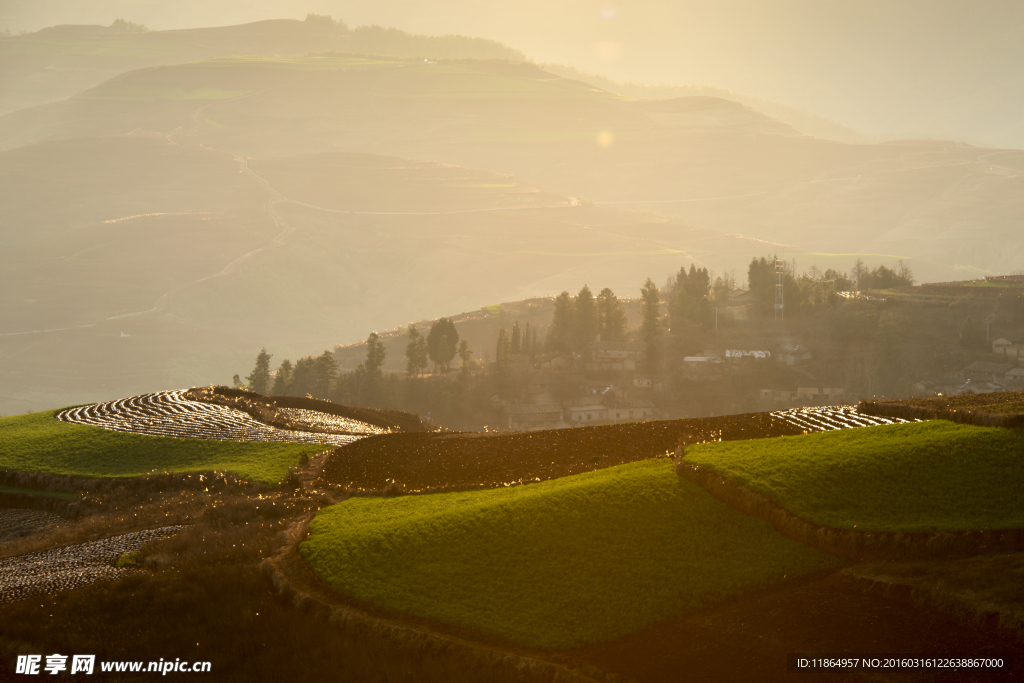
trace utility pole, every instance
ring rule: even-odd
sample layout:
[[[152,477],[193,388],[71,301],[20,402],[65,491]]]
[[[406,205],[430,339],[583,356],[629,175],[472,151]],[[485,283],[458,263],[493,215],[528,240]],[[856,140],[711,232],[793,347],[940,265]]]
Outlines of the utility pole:
[[[775,302],[774,306],[775,312],[775,320],[780,321],[784,320],[783,278],[785,269],[785,259],[775,259],[775,272],[777,276],[777,280],[775,292]]]

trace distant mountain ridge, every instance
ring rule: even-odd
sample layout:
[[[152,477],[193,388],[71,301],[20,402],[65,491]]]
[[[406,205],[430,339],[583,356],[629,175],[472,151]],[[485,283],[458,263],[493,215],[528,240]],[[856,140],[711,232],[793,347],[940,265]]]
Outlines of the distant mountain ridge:
[[[378,26],[361,26],[350,30],[343,23],[279,19],[232,26],[141,32],[94,25],[61,25],[46,28],[31,34],[0,37],[0,71],[6,80],[0,92],[0,115],[44,103],[65,99],[118,75],[146,67],[192,62],[232,56],[289,57],[317,51],[343,51],[405,57],[503,59],[522,62],[526,57],[520,52],[494,41],[457,35],[429,36]]]
[[[711,85],[691,85],[685,86],[628,82],[620,82],[599,74],[590,73],[562,64],[545,64],[540,67],[561,76],[587,82],[606,90],[630,97],[642,99],[669,99],[698,96],[709,96],[737,102],[786,123],[803,132],[824,139],[860,143],[870,141],[869,136],[830,119],[805,110]]]

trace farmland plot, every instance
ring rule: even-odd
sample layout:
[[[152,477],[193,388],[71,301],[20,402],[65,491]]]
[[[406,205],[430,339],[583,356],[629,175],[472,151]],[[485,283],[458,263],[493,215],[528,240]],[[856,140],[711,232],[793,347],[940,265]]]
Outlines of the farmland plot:
[[[900,424],[918,420],[907,420],[896,417],[888,417],[869,415],[859,412],[855,406],[823,406],[799,408],[772,412],[772,416],[809,432],[816,432],[829,431],[848,428],[874,426],[888,424]]]
[[[116,561],[125,553],[136,551],[148,542],[168,537],[185,528],[180,526],[169,526],[156,529],[136,532],[92,542],[49,550],[0,560],[0,604],[20,600],[37,595],[48,594],[76,588],[99,581],[116,579],[134,570],[116,567]]]
[[[58,420],[130,433],[183,438],[344,445],[360,438],[352,435],[313,433],[279,429],[259,422],[246,413],[229,407],[188,400],[181,391],[166,391],[126,398],[82,407],[65,409],[56,415]],[[315,416],[305,415],[315,411],[300,411],[302,421],[317,424],[336,423],[348,430],[359,430],[365,433],[374,433],[380,430],[360,422],[328,415]]]

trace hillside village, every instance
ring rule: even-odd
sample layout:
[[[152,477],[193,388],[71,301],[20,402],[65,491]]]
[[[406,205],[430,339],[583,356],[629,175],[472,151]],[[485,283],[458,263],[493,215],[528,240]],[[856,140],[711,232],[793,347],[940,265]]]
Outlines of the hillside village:
[[[401,370],[408,356],[408,326],[378,335],[386,357],[375,405],[414,410],[460,428],[529,430],[683,417],[700,417],[821,405],[855,404],[864,399],[991,393],[1024,389],[1024,276],[992,276],[981,280],[836,291],[817,304],[805,295],[781,322],[770,303],[749,288],[735,287],[713,294],[703,319],[673,320],[672,282],[661,288],[665,301],[658,301],[658,330],[651,340],[643,341],[644,298],[621,299],[627,333],[610,341],[599,335],[572,348],[552,349],[551,330],[558,299],[535,299],[492,306],[450,318],[469,353],[467,363],[457,360],[450,373]],[[332,355],[342,377],[361,371],[366,355],[366,343],[336,347]],[[435,321],[411,324],[425,333]],[[440,399],[438,387],[447,383],[451,387]],[[511,340],[502,354],[500,338]],[[914,335],[905,332],[913,321]]]

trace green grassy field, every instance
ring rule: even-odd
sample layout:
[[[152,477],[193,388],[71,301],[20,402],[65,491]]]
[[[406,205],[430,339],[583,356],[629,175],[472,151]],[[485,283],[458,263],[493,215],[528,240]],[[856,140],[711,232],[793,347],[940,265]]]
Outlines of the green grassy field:
[[[733,510],[673,472],[671,461],[659,458],[526,486],[493,490],[388,499],[355,498],[323,510],[312,522],[310,539],[301,545],[301,552],[320,577],[339,592],[394,609],[491,634],[525,645],[557,649],[610,640],[740,592],[838,564],[836,559],[783,537],[766,523]]]
[[[311,454],[330,447],[313,444],[292,444],[261,442],[245,442],[159,437],[116,432],[96,427],[65,423],[54,419],[59,410],[0,418],[0,468],[25,472],[93,478],[142,476],[150,473],[216,471],[229,472],[243,478],[273,485],[277,484],[298,461],[301,453]]]
[[[919,532],[1022,528],[1024,519],[1024,430],[976,427],[938,420],[917,423],[871,427],[752,441],[701,444],[687,448],[686,459],[761,492],[801,518],[833,528],[894,532]]]

